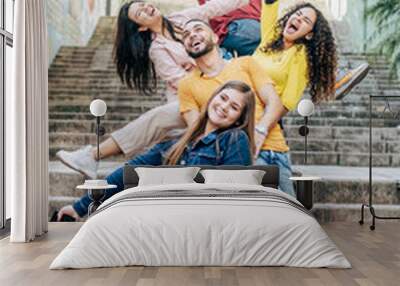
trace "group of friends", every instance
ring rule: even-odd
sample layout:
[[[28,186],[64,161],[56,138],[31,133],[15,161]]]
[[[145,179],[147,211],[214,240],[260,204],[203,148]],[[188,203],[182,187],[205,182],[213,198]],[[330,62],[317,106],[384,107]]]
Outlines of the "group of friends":
[[[123,84],[147,94],[154,92],[159,77],[165,82],[167,103],[149,111],[119,130],[115,131],[100,146],[100,158],[97,158],[97,148],[90,146],[71,152],[62,150],[57,153],[58,158],[68,166],[91,178],[97,178],[97,160],[121,153],[132,157],[128,165],[277,165],[280,172],[279,189],[288,194],[295,196],[293,185],[289,178],[292,172],[290,160],[281,120],[284,115],[295,108],[307,87],[313,103],[341,98],[366,76],[369,68],[367,64],[363,64],[352,70],[338,72],[336,44],[330,25],[320,10],[310,3],[300,3],[291,8],[278,18],[279,0],[198,0],[200,5],[164,16],[156,6],[147,2],[134,0],[124,4],[119,11],[114,48],[114,56],[117,72]],[[91,199],[86,195],[71,205],[63,207],[58,214],[59,220],[65,213],[77,219],[86,216]],[[123,168],[119,168],[106,177],[107,182],[118,187],[106,192],[107,198],[123,190]]]

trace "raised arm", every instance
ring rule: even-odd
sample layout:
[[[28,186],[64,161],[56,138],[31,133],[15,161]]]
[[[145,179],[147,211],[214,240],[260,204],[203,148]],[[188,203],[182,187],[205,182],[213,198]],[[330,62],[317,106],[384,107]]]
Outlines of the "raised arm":
[[[169,16],[180,20],[182,24],[191,19],[200,19],[204,21],[207,21],[217,16],[221,16],[229,13],[230,12],[248,4],[250,0],[212,0],[202,5],[198,6],[189,8],[179,12],[174,13]]]
[[[277,22],[278,18],[279,2],[279,0],[261,0],[262,2],[261,19],[260,24],[261,22],[261,42],[260,47],[262,47],[269,42],[274,39],[275,35],[275,26]]]
[[[293,63],[290,67],[288,74],[287,84],[286,85],[281,96],[282,103],[287,111],[294,110],[301,98],[308,83],[308,72],[306,52],[304,46],[298,56],[294,59]]]

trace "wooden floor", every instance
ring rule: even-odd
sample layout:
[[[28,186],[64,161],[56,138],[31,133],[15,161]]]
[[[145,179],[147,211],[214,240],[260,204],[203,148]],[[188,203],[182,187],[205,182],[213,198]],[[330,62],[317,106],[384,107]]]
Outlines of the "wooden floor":
[[[137,267],[109,268],[82,270],[48,270],[50,263],[69,241],[80,227],[81,223],[51,223],[48,234],[32,243],[26,244],[10,244],[8,237],[0,241],[0,286],[35,285],[66,285],[71,286],[96,285],[132,285],[143,286],[164,285],[168,286],[191,285],[225,285],[229,286],[240,285],[252,286],[271,285],[347,285],[380,285],[385,286],[400,285],[400,223],[379,221],[375,232],[370,231],[367,225],[361,226],[355,223],[336,223],[323,225],[323,227],[353,265],[353,269],[348,270],[322,269],[305,269],[281,267]]]

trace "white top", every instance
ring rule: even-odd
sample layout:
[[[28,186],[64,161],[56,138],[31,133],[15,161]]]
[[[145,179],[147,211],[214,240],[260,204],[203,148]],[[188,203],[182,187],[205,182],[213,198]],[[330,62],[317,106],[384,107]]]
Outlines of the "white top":
[[[299,177],[291,177],[288,179],[295,181],[312,181],[321,180],[321,177],[319,177],[313,176],[315,177],[309,176],[301,176]]]

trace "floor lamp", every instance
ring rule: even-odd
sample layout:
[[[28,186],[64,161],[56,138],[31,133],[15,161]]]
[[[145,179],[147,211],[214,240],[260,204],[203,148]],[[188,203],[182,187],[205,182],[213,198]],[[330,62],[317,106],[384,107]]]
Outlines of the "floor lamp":
[[[314,112],[314,106],[313,102],[309,99],[304,99],[300,101],[300,102],[297,109],[299,114],[303,117],[304,117],[304,125],[299,128],[299,134],[305,138],[304,151],[305,152],[304,157],[304,162],[306,166],[307,164],[307,139],[309,132],[308,123],[308,119]]]
[[[313,181],[321,179],[317,177],[299,176],[301,177],[291,177],[290,179],[295,182],[296,186],[296,197],[308,210],[312,209],[313,205]],[[297,110],[300,115],[304,117],[304,124],[299,129],[299,134],[305,138],[304,151],[305,151],[304,158],[304,162],[307,166],[307,137],[309,133],[308,122],[308,118],[313,114],[314,110],[314,105],[312,101],[308,99],[304,99],[299,102]]]
[[[79,189],[87,189],[89,197],[92,201],[88,208],[88,213],[89,217],[92,213],[94,213],[105,197],[105,190],[117,187],[114,185],[109,185],[106,180],[94,179],[96,180],[85,180],[85,184],[77,187]],[[105,133],[105,127],[101,126],[101,122],[100,118],[104,116],[107,110],[107,106],[105,102],[99,99],[96,99],[91,102],[90,107],[90,111],[92,115],[96,117],[96,128],[95,132],[97,137],[97,171],[99,166],[100,160],[100,152],[99,148],[100,142],[100,136],[103,136]]]

